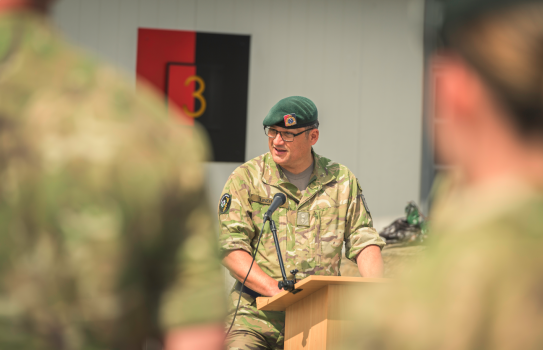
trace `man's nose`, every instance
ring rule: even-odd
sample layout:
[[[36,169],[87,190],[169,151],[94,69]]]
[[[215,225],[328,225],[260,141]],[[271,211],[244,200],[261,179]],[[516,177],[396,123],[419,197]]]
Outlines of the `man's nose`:
[[[281,134],[278,132],[276,136],[273,140],[273,144],[276,145],[280,145],[284,144],[284,140],[282,138]]]

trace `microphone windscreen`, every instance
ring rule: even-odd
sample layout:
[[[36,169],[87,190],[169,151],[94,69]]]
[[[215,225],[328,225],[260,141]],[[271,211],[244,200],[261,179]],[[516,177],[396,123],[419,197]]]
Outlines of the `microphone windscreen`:
[[[274,199],[276,198],[280,198],[281,200],[280,206],[281,205],[283,205],[286,201],[286,195],[284,193],[278,192],[280,193],[275,194]]]

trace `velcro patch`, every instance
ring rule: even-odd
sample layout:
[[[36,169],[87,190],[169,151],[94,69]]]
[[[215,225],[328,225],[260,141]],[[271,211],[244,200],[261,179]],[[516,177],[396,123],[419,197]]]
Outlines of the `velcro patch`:
[[[364,195],[362,193],[359,195],[361,198],[365,209],[368,214],[371,214],[369,208],[365,199]]]
[[[221,214],[227,214],[230,208],[232,197],[229,193],[225,193],[221,198],[220,200],[219,207],[219,213]]]
[[[258,196],[260,195],[252,194],[249,198],[251,202],[259,203],[262,204],[267,205],[271,205],[273,201],[273,198],[269,198]],[[282,205],[280,207],[289,209],[288,208],[288,201],[287,201]]]
[[[362,201],[365,209],[368,214],[371,214],[368,206],[364,196],[362,193],[362,189],[360,184],[358,180],[359,179],[355,179],[357,180],[358,193],[359,192],[358,196]]]
[[[297,124],[296,116],[295,113],[293,113],[284,116],[284,123],[286,127],[289,127]]]
[[[362,192],[362,189],[358,179],[356,179],[357,181],[357,185],[359,193],[360,192]]]
[[[308,212],[298,212],[297,215],[297,226],[304,226],[309,227],[310,225],[310,213]]]

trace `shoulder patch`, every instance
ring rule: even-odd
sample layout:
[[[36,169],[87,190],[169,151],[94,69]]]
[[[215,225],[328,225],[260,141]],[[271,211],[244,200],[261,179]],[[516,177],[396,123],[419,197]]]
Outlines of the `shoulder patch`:
[[[360,184],[358,180],[359,179],[355,179],[357,180],[357,184],[358,190],[361,194],[362,190],[362,189]]]
[[[365,198],[362,192],[362,189],[358,180],[357,178],[358,196],[362,201],[365,209],[368,214],[371,214]]]
[[[232,197],[229,193],[225,193],[221,198],[220,200],[219,207],[219,213],[221,214],[227,214],[230,208]]]
[[[359,196],[360,197],[363,203],[365,209],[368,214],[372,214],[371,213],[368,206],[364,196],[361,192]]]

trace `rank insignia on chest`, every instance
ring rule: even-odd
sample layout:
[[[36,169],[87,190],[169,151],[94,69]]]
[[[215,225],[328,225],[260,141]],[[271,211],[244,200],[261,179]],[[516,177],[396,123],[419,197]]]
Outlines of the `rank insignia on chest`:
[[[286,127],[289,127],[297,124],[296,115],[295,113],[291,113],[293,114],[288,114],[284,116],[284,123]]]
[[[221,197],[219,205],[219,210],[220,214],[226,214],[229,210],[231,204],[231,200],[232,198],[230,194],[228,192]]]
[[[297,226],[304,226],[309,227],[310,225],[310,216],[309,212],[298,212],[297,217]]]

